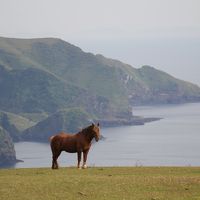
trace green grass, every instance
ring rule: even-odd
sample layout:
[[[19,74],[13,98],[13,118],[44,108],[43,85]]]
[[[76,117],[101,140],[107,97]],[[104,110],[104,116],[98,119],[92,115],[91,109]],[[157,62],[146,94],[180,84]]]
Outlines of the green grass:
[[[16,114],[2,111],[0,111],[0,116],[4,114],[7,115],[9,123],[12,125],[14,125],[18,131],[22,131],[30,127],[35,125],[36,123],[30,120],[29,119]]]
[[[44,168],[36,169],[4,169],[0,170],[0,199],[4,200],[21,200],[25,199],[30,200],[51,200],[66,199],[70,200],[72,199],[77,200],[82,199],[91,200],[109,199],[152,200],[196,200],[200,199],[200,168],[186,167],[176,167],[178,168],[170,167],[124,167],[102,168],[98,168],[89,168],[85,170],[79,170],[75,168],[62,168],[58,170],[53,170]]]

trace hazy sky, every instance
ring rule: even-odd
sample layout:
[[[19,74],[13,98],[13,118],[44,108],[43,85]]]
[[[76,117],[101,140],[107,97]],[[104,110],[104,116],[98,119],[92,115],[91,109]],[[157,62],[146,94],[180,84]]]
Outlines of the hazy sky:
[[[194,82],[200,85],[200,0],[100,0],[18,0],[0,0],[0,36],[11,37],[29,38],[42,37],[57,37],[65,40],[78,46],[84,50],[94,53],[100,53],[108,57],[118,59],[135,67],[140,67],[143,65],[148,64],[165,71],[179,78]]]

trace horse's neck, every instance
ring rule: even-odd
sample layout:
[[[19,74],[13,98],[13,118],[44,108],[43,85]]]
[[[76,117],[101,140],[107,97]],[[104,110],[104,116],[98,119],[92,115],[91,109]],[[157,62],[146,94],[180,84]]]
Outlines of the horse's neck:
[[[93,138],[93,135],[92,134],[89,130],[85,129],[87,130],[82,130],[82,133],[86,139],[88,143],[92,143],[91,142]]]

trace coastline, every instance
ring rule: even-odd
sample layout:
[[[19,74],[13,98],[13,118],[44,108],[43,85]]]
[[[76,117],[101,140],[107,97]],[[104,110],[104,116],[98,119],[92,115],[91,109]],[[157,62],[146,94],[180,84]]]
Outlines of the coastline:
[[[145,123],[147,123],[160,120],[164,118],[152,117],[145,117],[133,116],[132,118],[126,119],[101,119],[97,121],[101,124],[102,127],[111,127],[128,126],[134,126],[145,125]]]

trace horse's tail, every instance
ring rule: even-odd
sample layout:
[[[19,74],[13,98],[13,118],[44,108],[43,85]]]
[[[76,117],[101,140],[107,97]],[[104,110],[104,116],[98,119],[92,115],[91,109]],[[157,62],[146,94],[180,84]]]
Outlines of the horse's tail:
[[[49,138],[50,143],[55,136],[52,136],[50,137]]]

